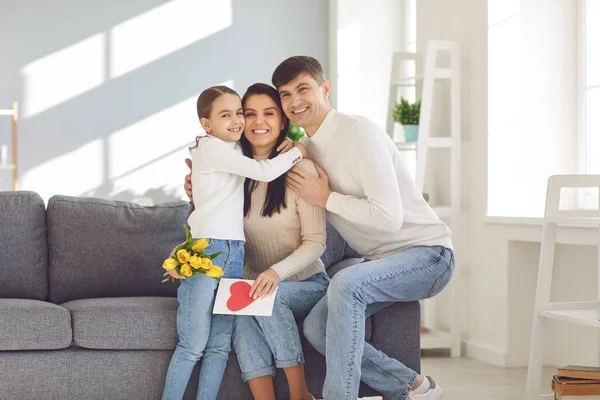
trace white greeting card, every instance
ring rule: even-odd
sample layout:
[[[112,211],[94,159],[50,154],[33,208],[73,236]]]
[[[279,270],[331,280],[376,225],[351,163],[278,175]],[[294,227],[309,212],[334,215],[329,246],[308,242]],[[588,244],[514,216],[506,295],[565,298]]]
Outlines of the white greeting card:
[[[278,288],[272,294],[261,299],[254,299],[248,295],[254,281],[252,280],[234,279],[222,278],[219,284],[213,310],[213,314],[249,315],[256,316],[271,316],[274,304],[275,298]]]

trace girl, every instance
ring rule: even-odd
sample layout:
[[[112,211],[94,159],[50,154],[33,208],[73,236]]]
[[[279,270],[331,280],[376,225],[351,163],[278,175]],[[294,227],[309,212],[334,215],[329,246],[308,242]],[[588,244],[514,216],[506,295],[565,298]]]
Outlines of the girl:
[[[203,91],[197,100],[197,111],[200,122],[207,135],[197,139],[192,158],[192,173],[194,209],[188,220],[193,238],[207,238],[209,245],[207,251],[211,253],[224,251],[212,262],[223,269],[225,278],[242,278],[244,261],[244,235],[243,224],[244,182],[246,177],[259,181],[270,182],[286,172],[306,154],[304,148],[295,144],[295,148],[270,160],[256,161],[244,156],[238,143],[243,131],[244,123],[241,100],[236,92],[226,86],[214,86]],[[178,292],[177,325],[179,340],[168,369],[162,400],[181,399],[195,364],[202,358],[197,400],[216,399],[229,355],[234,317],[229,315],[212,315],[217,280],[202,274],[182,278],[173,271],[168,271],[173,277],[182,279]]]

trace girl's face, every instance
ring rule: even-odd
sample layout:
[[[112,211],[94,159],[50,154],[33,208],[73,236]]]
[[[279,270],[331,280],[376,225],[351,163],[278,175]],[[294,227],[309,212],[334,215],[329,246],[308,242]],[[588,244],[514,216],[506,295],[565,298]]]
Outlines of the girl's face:
[[[267,94],[257,94],[249,97],[246,101],[244,111],[245,123],[244,135],[250,143],[255,155],[260,155],[269,154],[275,146],[284,124],[281,111],[273,100]]]
[[[234,142],[239,140],[243,131],[244,125],[244,117],[240,98],[236,95],[225,93],[215,99],[212,105],[212,110],[209,118],[202,118],[201,123],[206,132],[227,142]]]

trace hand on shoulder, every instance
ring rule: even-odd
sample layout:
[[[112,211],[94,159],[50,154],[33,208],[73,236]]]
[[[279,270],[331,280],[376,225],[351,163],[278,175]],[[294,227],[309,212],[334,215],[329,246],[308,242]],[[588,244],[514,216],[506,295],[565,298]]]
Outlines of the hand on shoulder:
[[[304,159],[308,158],[308,154],[306,148],[302,143],[298,142],[294,142],[294,147],[297,147],[301,152]]]

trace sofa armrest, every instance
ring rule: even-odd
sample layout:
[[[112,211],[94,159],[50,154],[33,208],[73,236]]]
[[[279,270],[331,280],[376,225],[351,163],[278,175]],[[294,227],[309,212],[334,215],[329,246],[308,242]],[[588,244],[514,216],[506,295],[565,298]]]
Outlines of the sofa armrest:
[[[398,360],[410,368],[420,373],[420,305],[418,301],[411,301],[413,302],[396,303],[372,316],[372,328],[371,343],[378,349],[382,351],[388,356]]]

